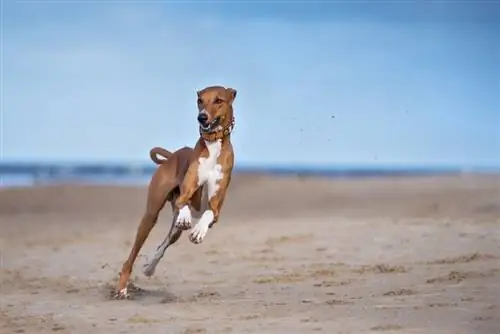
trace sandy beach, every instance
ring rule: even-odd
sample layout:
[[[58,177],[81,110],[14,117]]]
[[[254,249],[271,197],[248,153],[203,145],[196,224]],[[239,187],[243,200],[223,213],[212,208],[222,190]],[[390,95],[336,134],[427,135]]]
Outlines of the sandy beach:
[[[133,273],[133,283],[140,289],[132,300],[110,300],[110,292],[130,248],[146,199],[146,187],[64,185],[0,190],[0,333],[159,333],[412,333],[445,334],[500,333],[500,176],[472,175],[402,178],[339,179],[253,175],[235,175],[219,224],[210,231],[202,244],[192,244],[185,234],[166,254],[152,278],[145,278],[141,268],[163,238],[171,219],[171,211],[167,206],[141,253]]]

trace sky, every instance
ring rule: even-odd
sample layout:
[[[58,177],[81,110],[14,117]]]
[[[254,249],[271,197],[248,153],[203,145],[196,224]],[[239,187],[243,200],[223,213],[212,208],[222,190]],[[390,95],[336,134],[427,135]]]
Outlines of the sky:
[[[33,162],[149,162],[149,148],[161,146],[171,150],[195,143],[198,137],[196,91],[211,85],[231,87],[239,91],[234,103],[236,122],[232,139],[238,165],[399,165],[481,167],[500,167],[500,2],[489,1],[337,2],[179,1],[11,1],[2,3],[0,152],[2,161]]]

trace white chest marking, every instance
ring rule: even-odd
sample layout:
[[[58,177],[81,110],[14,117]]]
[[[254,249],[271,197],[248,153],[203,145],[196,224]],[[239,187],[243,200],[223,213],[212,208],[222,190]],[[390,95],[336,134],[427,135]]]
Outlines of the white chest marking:
[[[205,141],[209,153],[208,157],[199,157],[198,176],[198,186],[206,184],[208,189],[207,188],[208,201],[216,194],[220,187],[218,183],[223,177],[222,166],[216,161],[220,155],[221,151],[221,140],[217,140],[213,142],[209,142]]]

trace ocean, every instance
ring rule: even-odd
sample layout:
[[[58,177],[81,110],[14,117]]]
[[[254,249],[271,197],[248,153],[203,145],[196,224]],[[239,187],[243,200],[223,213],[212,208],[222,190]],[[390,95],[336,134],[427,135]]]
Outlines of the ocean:
[[[30,163],[0,163],[0,187],[23,187],[66,183],[120,185],[146,185],[157,166],[151,164],[145,165],[115,164],[52,164]],[[411,176],[453,174],[463,173],[464,169],[448,167],[435,167],[367,166],[332,166],[328,167],[300,166],[291,166],[261,166],[257,167],[235,166],[234,173],[309,176],[319,176],[335,178],[352,178],[386,176]]]

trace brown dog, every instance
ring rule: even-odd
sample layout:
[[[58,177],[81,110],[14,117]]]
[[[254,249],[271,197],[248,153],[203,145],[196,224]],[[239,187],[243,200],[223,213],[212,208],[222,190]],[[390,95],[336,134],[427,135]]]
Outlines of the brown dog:
[[[150,150],[150,155],[152,160],[159,165],[149,184],[146,211],[139,225],[134,242],[128,258],[123,265],[120,276],[116,298],[128,298],[127,285],[133,266],[139,252],[153,227],[156,223],[160,212],[168,200],[171,204],[173,212],[173,220],[168,234],[162,243],[158,246],[153,258],[144,268],[144,275],[152,276],[158,263],[163,256],[166,249],[177,241],[181,235],[183,230],[191,229],[189,236],[190,241],[196,244],[202,242],[208,231],[218,220],[228,187],[230,183],[234,160],[234,153],[230,139],[230,135],[234,126],[233,109],[232,105],[237,93],[235,89],[218,86],[212,86],[197,92],[198,118],[200,136],[194,148],[184,147],[172,153],[162,148],[156,147]],[[193,212],[195,218],[199,218],[198,224],[192,226]],[[157,155],[161,155],[165,159],[158,159]]]

